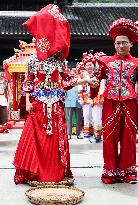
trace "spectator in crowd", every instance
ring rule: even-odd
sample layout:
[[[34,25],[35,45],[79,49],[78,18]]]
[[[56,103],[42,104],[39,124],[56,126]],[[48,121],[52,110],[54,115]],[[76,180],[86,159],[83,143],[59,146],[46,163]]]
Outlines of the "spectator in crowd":
[[[76,118],[76,134],[78,139],[82,139],[83,137],[80,135],[81,131],[82,115],[82,109],[80,103],[78,101],[78,86],[76,86],[71,89],[67,91],[66,92],[65,103],[66,115],[67,121],[68,135],[68,139],[71,139],[72,131],[72,122],[73,112],[75,112]],[[76,68],[72,68],[71,72],[75,75],[78,75],[77,72]]]
[[[84,132],[84,137],[85,139],[89,139],[90,142],[94,141],[99,142],[101,141],[102,131],[102,109],[103,99],[104,81],[100,83],[100,88],[96,90],[91,88],[90,84],[80,85],[79,86],[79,94],[78,92],[79,97],[79,101],[82,105],[83,109],[84,125],[83,134]],[[93,63],[93,57],[92,53],[87,54],[86,52],[85,54],[84,52],[82,61],[83,63],[82,69],[80,69],[80,76],[82,77],[87,76],[87,78],[90,78],[96,76],[95,67],[95,66]]]

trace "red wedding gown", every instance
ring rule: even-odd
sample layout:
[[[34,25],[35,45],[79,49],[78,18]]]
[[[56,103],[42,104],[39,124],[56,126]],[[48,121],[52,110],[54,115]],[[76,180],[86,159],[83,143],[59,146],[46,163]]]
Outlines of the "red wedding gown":
[[[16,169],[14,180],[16,184],[21,183],[25,183],[29,180],[36,180],[40,182],[58,182],[63,180],[65,176],[71,176],[70,165],[70,158],[68,138],[63,104],[61,95],[54,101],[51,106],[50,118],[47,104],[41,101],[40,96],[38,92],[33,99],[32,106],[33,104],[33,109],[29,115],[27,119],[20,139],[18,145],[13,163]],[[63,88],[66,89],[72,88],[72,84],[77,81],[65,72],[60,71],[56,66],[50,73],[50,82],[46,77],[46,73],[37,67],[37,71],[33,72],[31,69],[32,63],[35,68],[35,60],[28,65],[28,70],[24,85],[27,92],[31,92],[35,89],[39,87],[40,91],[44,87],[44,94],[46,89],[46,91],[50,92],[51,98],[50,103],[54,98],[52,97],[57,94],[51,93],[53,88],[55,85],[55,90],[57,89],[63,92]],[[50,88],[48,82],[52,83]],[[45,85],[41,83],[45,81]],[[47,101],[47,95],[45,99]]]

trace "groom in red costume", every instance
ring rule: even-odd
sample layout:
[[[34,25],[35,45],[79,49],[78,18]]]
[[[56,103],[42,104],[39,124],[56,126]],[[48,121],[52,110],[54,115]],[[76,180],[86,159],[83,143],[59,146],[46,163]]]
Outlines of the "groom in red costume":
[[[106,86],[104,94],[103,115],[103,148],[104,166],[103,173],[101,179],[103,183],[108,184],[119,182],[125,183],[129,183],[133,184],[137,183],[136,158],[136,137],[137,113],[138,115],[137,109],[135,88],[135,84],[138,80],[138,58],[132,57],[130,54],[130,50],[133,45],[138,39],[138,27],[135,22],[129,19],[121,18],[113,22],[109,29],[109,35],[114,42],[116,52],[114,56],[107,56],[99,57],[95,55],[95,59],[99,62],[101,75],[100,78],[106,78]]]

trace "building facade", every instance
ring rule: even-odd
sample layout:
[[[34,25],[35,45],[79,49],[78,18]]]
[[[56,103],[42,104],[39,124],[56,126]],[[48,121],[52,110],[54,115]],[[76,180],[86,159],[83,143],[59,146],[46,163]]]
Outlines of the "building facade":
[[[58,4],[61,8],[63,15],[69,20],[71,27],[71,43],[69,59],[67,60],[75,62],[81,60],[83,51],[93,50],[94,52],[101,51],[105,52],[108,55],[112,55],[114,52],[114,48],[113,43],[108,36],[108,28],[111,23],[116,19],[123,17],[132,19],[133,21],[137,21],[138,7],[138,3],[128,4],[107,4],[77,3],[73,3],[72,0],[68,1],[64,0],[65,1],[35,0],[11,0],[7,1],[1,0],[0,3],[0,59],[1,63],[5,59],[13,55],[14,51],[13,50],[14,48],[18,48],[19,40],[23,40],[31,43],[31,37],[27,31],[22,27],[22,23],[27,20],[30,16],[43,7],[46,6],[46,2],[49,3],[54,3]],[[137,57],[138,57],[137,47],[138,43],[132,48],[132,54]]]

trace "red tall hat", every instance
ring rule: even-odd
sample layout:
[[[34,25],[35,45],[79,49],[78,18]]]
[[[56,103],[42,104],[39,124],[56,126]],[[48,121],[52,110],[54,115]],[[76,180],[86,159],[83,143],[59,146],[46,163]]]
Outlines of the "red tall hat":
[[[121,35],[126,36],[128,37],[133,44],[138,40],[138,26],[135,22],[130,19],[122,18],[115,20],[112,24],[109,29],[109,36],[113,39],[111,40],[115,40],[116,37]]]
[[[85,53],[83,55],[82,61],[84,64],[84,65],[88,62],[93,62],[93,56],[90,52],[89,54]]]
[[[86,70],[84,66],[83,62],[77,62],[76,67],[77,72],[80,74],[81,71],[85,71]]]
[[[28,19],[23,25],[36,40],[35,43],[36,44],[37,56],[40,61],[44,60],[49,57],[55,53],[60,52],[60,56],[61,58],[65,58],[67,57],[69,53],[70,43],[70,27],[69,23],[65,17],[61,14],[59,9],[58,6],[57,6],[53,4],[49,4],[49,5],[43,8],[35,14]]]

